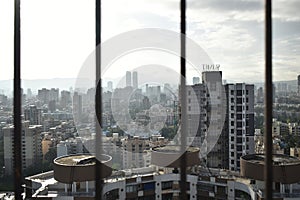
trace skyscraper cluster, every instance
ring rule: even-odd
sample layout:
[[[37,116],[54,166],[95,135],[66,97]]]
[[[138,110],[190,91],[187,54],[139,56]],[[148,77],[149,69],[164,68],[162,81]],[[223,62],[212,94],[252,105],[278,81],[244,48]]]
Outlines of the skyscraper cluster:
[[[38,90],[38,99],[44,103],[44,104],[48,104],[50,100],[51,102],[52,100],[58,102],[59,98],[59,89],[51,88],[50,90],[45,88],[41,88],[43,89]]]
[[[138,74],[135,70],[134,72],[127,71],[126,74],[126,87],[133,87],[134,89],[138,88]]]

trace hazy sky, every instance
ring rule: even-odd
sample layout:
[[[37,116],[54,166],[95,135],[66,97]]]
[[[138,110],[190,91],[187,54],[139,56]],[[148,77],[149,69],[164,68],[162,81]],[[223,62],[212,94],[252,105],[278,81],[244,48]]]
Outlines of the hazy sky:
[[[58,78],[76,78],[80,68],[88,56],[94,49],[95,34],[94,23],[94,0],[23,0],[21,5],[22,29],[22,79]],[[215,63],[220,64],[224,79],[240,82],[257,82],[263,80],[264,55],[263,51],[264,45],[264,23],[263,0],[187,0],[188,7],[187,14],[187,35],[201,46]],[[102,34],[104,41],[120,33],[141,28],[163,28],[179,32],[179,0],[102,0],[103,15]],[[300,15],[298,10],[300,6],[300,0],[273,0],[274,33],[274,80],[294,80],[300,72],[299,64],[300,60],[299,54],[300,50]],[[13,0],[0,0],[0,80],[13,78]],[[109,79],[125,74],[127,67],[132,67],[130,63],[123,62],[123,67],[108,75]]]

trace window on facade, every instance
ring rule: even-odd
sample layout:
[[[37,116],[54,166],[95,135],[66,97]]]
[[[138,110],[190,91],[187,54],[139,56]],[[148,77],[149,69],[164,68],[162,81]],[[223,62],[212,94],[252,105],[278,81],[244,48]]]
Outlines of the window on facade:
[[[162,190],[171,189],[172,189],[173,185],[173,181],[168,181],[166,182],[162,182],[161,186],[162,188]]]
[[[127,193],[136,192],[137,190],[137,186],[135,185],[127,185],[126,187],[126,191]]]
[[[237,145],[237,151],[242,151],[242,146],[241,145]]]
[[[236,131],[238,136],[241,136],[242,135],[242,131],[243,130],[239,129]]]
[[[237,106],[236,109],[237,107],[237,112],[242,112],[242,106]]]
[[[237,114],[237,120],[242,120],[243,116],[242,118],[242,114]]]
[[[242,94],[242,90],[237,90],[236,92],[237,96],[242,96],[243,92]]]
[[[242,98],[237,98],[237,104],[242,104]]]

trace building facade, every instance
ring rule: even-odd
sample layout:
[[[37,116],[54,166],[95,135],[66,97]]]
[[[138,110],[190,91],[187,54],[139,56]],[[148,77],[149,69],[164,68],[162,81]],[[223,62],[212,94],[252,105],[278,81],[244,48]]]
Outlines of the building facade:
[[[74,92],[73,99],[73,113],[74,119],[76,122],[80,122],[82,115],[83,109],[82,98],[82,94],[81,96],[78,92]]]
[[[24,117],[25,121],[29,121],[30,123],[30,125],[41,125],[42,123],[42,113],[41,109],[39,109],[34,105],[30,105],[30,106],[24,109]]]
[[[134,136],[131,138],[129,138],[122,140],[123,156],[123,168],[126,169],[135,168],[139,168],[144,167],[146,162],[145,160],[144,151],[149,150],[149,138],[141,138],[138,136]]]
[[[218,71],[208,71],[202,73],[202,83],[190,86],[187,86],[187,105],[188,127],[188,142],[193,146],[200,147],[202,154],[204,151],[203,159],[208,167],[236,170],[240,170],[239,158],[244,154],[254,153],[254,85],[244,84],[246,83],[229,84],[223,85],[222,80],[222,72]]]
[[[127,172],[126,176],[119,176],[106,179],[103,186],[103,199],[110,200],[117,200],[115,199],[126,200],[146,199],[153,200],[179,200],[180,188],[180,174],[176,173],[171,173],[159,174],[153,167],[144,168],[134,171],[135,174]],[[258,180],[248,179],[237,174],[231,174],[225,171],[211,169],[213,174],[209,175],[187,175],[187,192],[189,200],[205,199],[224,200],[224,199],[231,200],[241,199],[252,200],[264,200],[264,183]],[[66,184],[53,180],[54,171],[39,174],[26,178],[26,198],[35,199],[60,199],[64,200],[95,199],[94,194],[94,187],[95,183],[92,181],[81,182],[70,184]],[[300,184],[296,183],[292,184],[284,184],[278,183],[274,185],[273,198],[277,200],[285,200],[300,199],[299,188],[300,190]]]
[[[136,89],[138,88],[138,74],[135,70],[132,74],[133,77],[132,78],[133,88]]]
[[[227,100],[227,108],[226,127],[228,131],[229,147],[229,170],[240,170],[240,158],[242,155],[251,154],[255,152],[254,136],[255,129],[254,131],[254,85],[251,85],[243,83],[239,83],[235,84],[228,84],[225,86],[226,90]]]
[[[132,86],[131,77],[131,72],[130,71],[126,71],[126,87],[131,87]]]
[[[35,165],[41,164],[42,162],[43,157],[42,148],[42,138],[41,134],[42,130],[42,125],[30,125],[30,121],[25,121],[23,122],[22,123],[22,150],[21,148],[22,156],[22,166],[23,170],[24,170]],[[5,170],[5,174],[9,175],[13,173],[13,144],[14,132],[14,128],[11,124],[10,126],[6,127],[3,128],[4,138],[4,158]]]
[[[297,83],[298,86],[298,94],[300,97],[300,75],[298,75],[297,80],[298,85]]]

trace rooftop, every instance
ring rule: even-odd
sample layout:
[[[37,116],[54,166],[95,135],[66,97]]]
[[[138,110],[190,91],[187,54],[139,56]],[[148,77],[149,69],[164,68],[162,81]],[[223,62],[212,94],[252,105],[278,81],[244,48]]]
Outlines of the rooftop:
[[[283,165],[296,164],[300,164],[300,160],[298,158],[286,155],[280,154],[273,154],[273,165]],[[264,154],[251,154],[253,155],[249,155],[243,156],[243,159],[253,163],[262,164],[264,164],[265,156]]]
[[[178,145],[169,145],[167,146],[159,147],[152,149],[155,151],[169,153],[173,153],[174,151],[174,153],[182,151],[180,150],[180,146]],[[199,148],[195,147],[188,147],[186,151],[189,152],[195,152],[199,151]]]
[[[56,159],[55,160],[56,163],[62,165],[73,165],[71,166],[78,165],[92,165],[96,163],[95,156],[90,155],[86,155],[82,154],[84,155],[75,155],[60,157]]]

